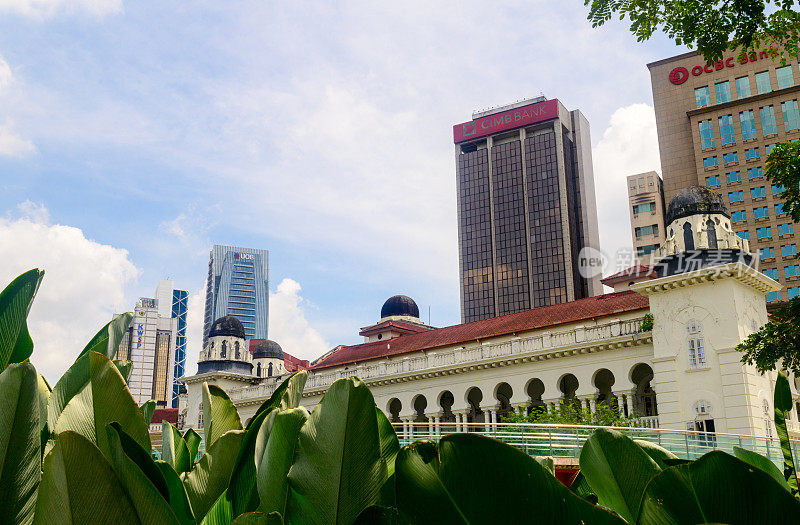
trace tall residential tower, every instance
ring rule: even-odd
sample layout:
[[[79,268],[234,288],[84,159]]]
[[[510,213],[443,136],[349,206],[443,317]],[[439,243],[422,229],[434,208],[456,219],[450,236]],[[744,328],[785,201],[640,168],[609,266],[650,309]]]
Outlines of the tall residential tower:
[[[454,126],[459,226],[459,260],[462,322],[468,322],[583,298],[603,293],[599,274],[588,277],[579,268],[582,248],[600,249],[588,121],[578,110],[568,111],[558,100],[541,97],[487,111],[474,113],[472,120]]]
[[[210,329],[215,320],[225,316],[232,316],[238,319],[244,327],[246,339],[267,339],[268,315],[268,250],[216,245],[211,249],[207,281],[203,344],[208,340]]]

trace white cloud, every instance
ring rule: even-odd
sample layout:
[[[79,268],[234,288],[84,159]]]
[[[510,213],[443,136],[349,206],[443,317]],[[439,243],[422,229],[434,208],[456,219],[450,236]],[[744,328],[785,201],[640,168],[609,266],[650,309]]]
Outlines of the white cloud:
[[[284,351],[298,358],[311,360],[328,351],[331,347],[318,331],[312,327],[306,317],[305,310],[307,303],[300,294],[301,288],[300,284],[290,278],[284,278],[280,283],[275,292],[270,292],[269,338],[279,343]]]
[[[36,151],[36,149],[32,142],[21,137],[13,128],[13,123],[10,119],[6,119],[5,123],[0,125],[0,155],[12,157],[22,157]]]
[[[603,251],[610,259],[611,266],[606,273],[614,273],[615,255],[620,249],[631,251],[632,247],[630,230],[630,213],[626,181],[627,176],[649,171],[660,172],[660,159],[658,147],[654,110],[651,106],[644,104],[634,104],[617,109],[612,115],[609,125],[593,149],[593,158],[601,247]]]
[[[18,275],[32,268],[45,269],[45,276],[29,315],[29,327],[34,343],[32,362],[53,385],[96,331],[111,319],[114,312],[130,311],[130,301],[126,297],[126,286],[133,283],[140,273],[137,267],[129,260],[127,251],[87,239],[81,229],[47,222],[49,214],[44,206],[27,201],[17,207],[17,217],[0,218],[0,286],[4,287]]]
[[[91,15],[99,17],[122,12],[122,0],[0,0],[0,12],[8,12],[35,18],[46,18],[61,13],[85,12]]]
[[[9,66],[2,56],[0,56],[0,93],[10,86],[13,80],[13,75]]]

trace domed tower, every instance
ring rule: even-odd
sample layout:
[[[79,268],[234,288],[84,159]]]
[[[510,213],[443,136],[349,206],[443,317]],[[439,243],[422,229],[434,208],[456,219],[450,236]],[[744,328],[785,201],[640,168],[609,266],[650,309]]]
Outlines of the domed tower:
[[[749,242],[736,234],[731,227],[731,217],[720,195],[706,188],[697,186],[690,186],[681,191],[669,203],[665,220],[666,226],[666,239],[658,249],[656,262],[654,268],[659,277],[694,271],[707,267],[725,264],[739,261],[751,266],[753,257],[749,250]]]
[[[419,310],[417,305],[413,299],[405,295],[395,295],[386,300],[381,309],[380,315],[381,317],[380,322],[390,319],[396,319],[421,324],[419,317]]]
[[[403,335],[428,330],[432,328],[421,321],[419,317],[419,309],[414,300],[405,295],[395,295],[386,300],[380,311],[380,319],[377,324],[362,328],[359,334],[365,337],[365,342],[370,342],[389,339]]]
[[[253,351],[253,373],[258,377],[267,377],[282,375],[286,370],[284,361],[285,359],[282,349],[279,344],[271,340],[262,340],[256,346]]]
[[[245,375],[252,375],[252,357],[246,345],[244,327],[239,320],[231,316],[225,316],[214,321],[209,332],[209,338],[200,354],[198,362],[198,374],[216,371],[230,372]]]

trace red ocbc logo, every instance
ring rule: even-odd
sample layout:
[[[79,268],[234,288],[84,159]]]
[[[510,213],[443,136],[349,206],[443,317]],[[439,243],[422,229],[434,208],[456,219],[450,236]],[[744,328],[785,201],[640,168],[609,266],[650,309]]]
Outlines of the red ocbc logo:
[[[688,79],[689,73],[688,69],[684,67],[675,67],[669,74],[669,78],[670,82],[676,85],[679,85],[683,83]]]

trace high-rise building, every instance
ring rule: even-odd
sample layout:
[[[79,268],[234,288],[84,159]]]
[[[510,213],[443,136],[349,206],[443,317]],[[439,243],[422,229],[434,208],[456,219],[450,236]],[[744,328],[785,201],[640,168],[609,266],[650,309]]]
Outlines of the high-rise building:
[[[557,100],[541,97],[486,111],[473,113],[471,121],[454,125],[454,134],[458,199],[460,288],[462,322],[468,322],[601,294],[600,274],[585,277],[580,270],[581,250],[588,247],[599,250],[599,240],[588,120],[577,110],[569,111]]]
[[[132,321],[119,346],[117,358],[133,361],[133,368],[127,384],[135,400],[140,405],[151,399],[156,401],[157,406],[164,407],[171,406],[172,402],[174,375],[174,360],[178,319],[170,316],[166,317],[159,315],[158,301],[154,298],[140,298],[134,309]]]
[[[159,317],[171,317],[177,320],[175,339],[174,364],[171,406],[176,409],[178,405],[178,396],[182,384],[176,380],[184,376],[185,372],[186,349],[187,345],[186,334],[188,303],[188,292],[174,288],[174,282],[170,280],[161,280],[156,289],[155,296],[157,303]]]
[[[791,218],[783,209],[782,187],[769,183],[764,176],[764,161],[775,144],[800,138],[800,86],[797,60],[788,56],[785,64],[781,64],[776,51],[764,50],[741,57],[734,53],[710,65],[694,51],[648,64],[651,77],[665,197],[668,201],[684,188],[693,185],[705,186],[721,195],[730,209],[734,230],[751,243],[752,251],[760,253],[762,272],[784,285],[785,290],[767,293],[767,299],[771,304],[800,295],[800,269],[797,259],[797,238]]]
[[[246,339],[267,339],[268,315],[268,250],[215,245],[210,253],[207,281],[203,345],[207,342],[212,324],[215,320],[225,316],[232,316],[238,319],[244,327]]]
[[[629,200],[629,212],[631,216],[631,234],[636,257],[641,262],[646,263],[650,261],[650,256],[664,240],[664,208],[663,185],[662,180],[656,172],[652,171],[627,177]]]

